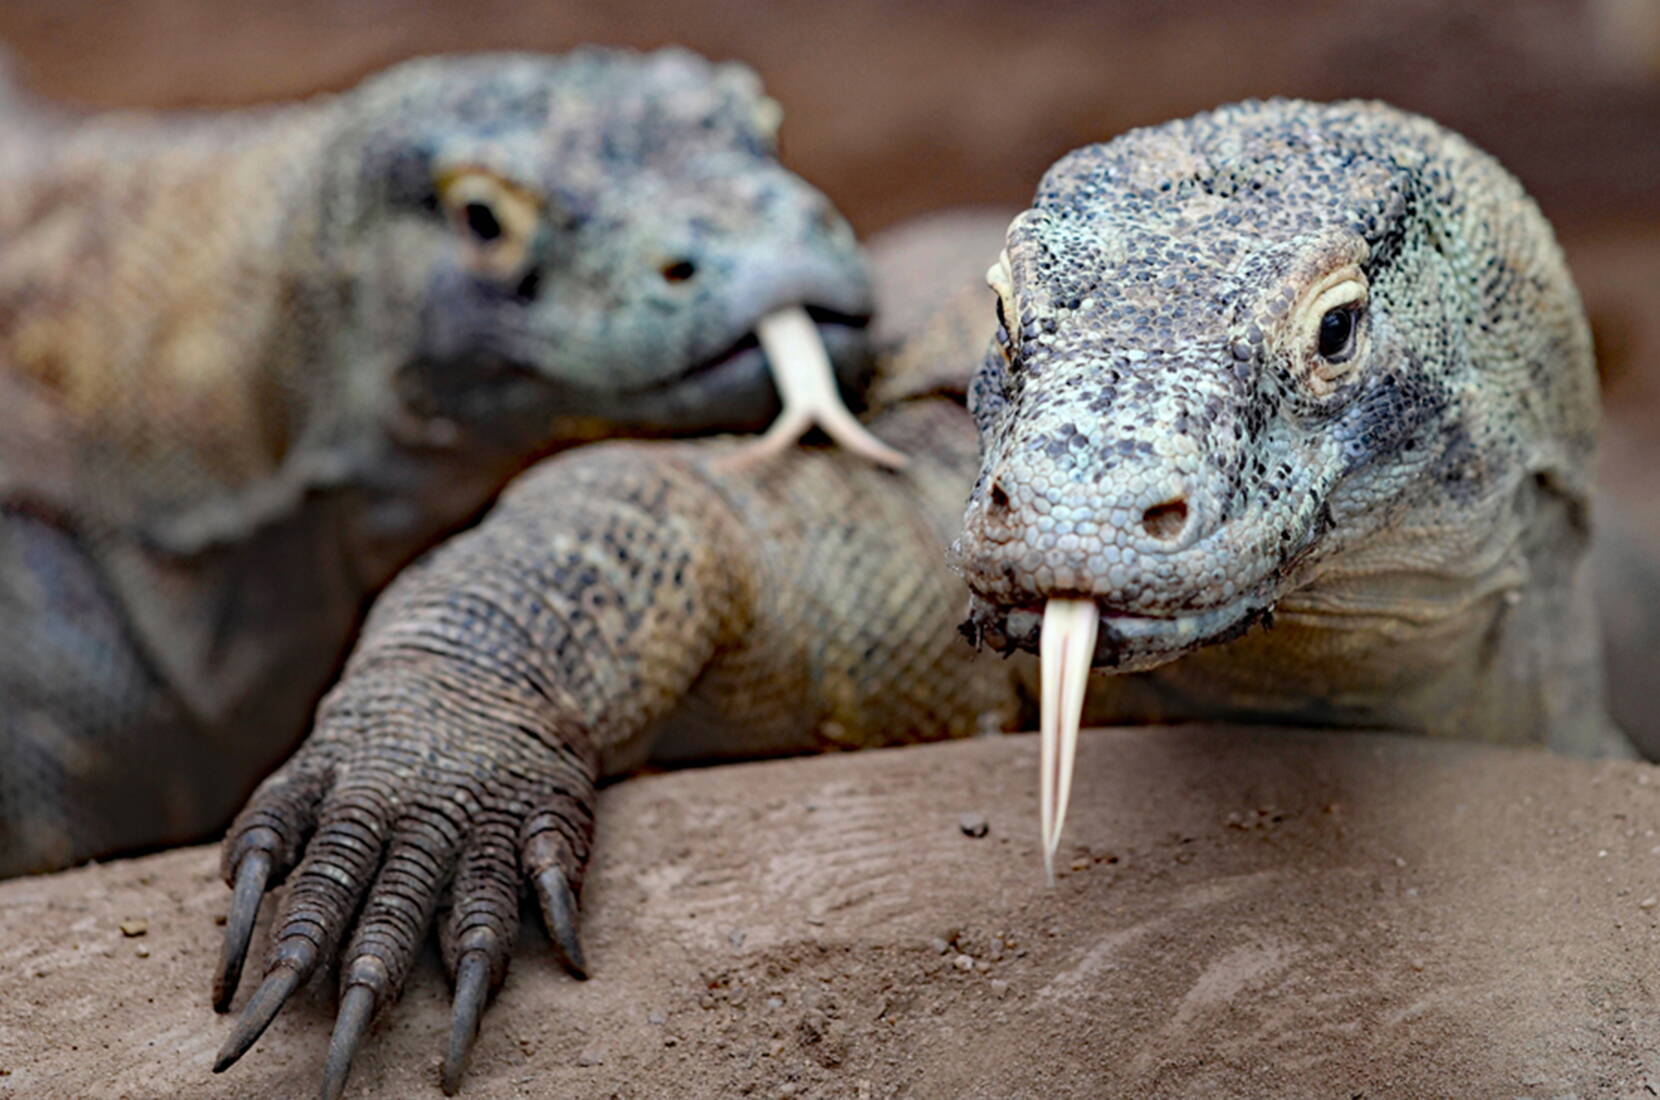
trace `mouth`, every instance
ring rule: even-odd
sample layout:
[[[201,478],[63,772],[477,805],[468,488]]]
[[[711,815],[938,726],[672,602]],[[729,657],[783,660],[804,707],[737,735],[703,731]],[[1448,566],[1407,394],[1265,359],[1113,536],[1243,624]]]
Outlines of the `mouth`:
[[[1059,597],[998,609],[977,599],[964,629],[972,641],[1006,654],[1018,651],[1039,653],[1046,608],[1061,599],[1092,608],[1095,625],[1088,657],[1090,666],[1125,673],[1144,671],[1166,663],[1195,650],[1237,639],[1259,623],[1270,624],[1274,599],[1265,584],[1229,603],[1186,612],[1163,614],[1134,612],[1106,605],[1090,597]]]
[[[715,354],[695,362],[677,374],[633,389],[631,393],[642,394],[675,388],[685,383],[715,374],[739,360],[762,351],[758,326],[751,329],[728,346]],[[867,315],[855,315],[816,305],[807,305],[802,308],[822,336],[835,340],[839,334],[864,332],[872,319]]]
[[[633,417],[640,418],[647,409],[669,410],[668,417],[682,430],[693,422],[708,428],[731,430],[758,427],[773,418],[763,434],[728,458],[734,468],[780,456],[816,426],[838,446],[891,470],[906,466],[906,456],[874,436],[843,402],[842,383],[857,387],[869,362],[863,334],[870,318],[819,306],[783,305],[759,318],[754,328],[721,351],[696,362],[673,376],[617,393]]]

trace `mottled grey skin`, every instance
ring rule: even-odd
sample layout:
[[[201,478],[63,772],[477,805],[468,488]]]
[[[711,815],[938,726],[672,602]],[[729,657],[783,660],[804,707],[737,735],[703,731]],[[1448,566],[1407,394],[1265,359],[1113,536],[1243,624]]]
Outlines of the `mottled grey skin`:
[[[394,1001],[421,940],[434,924],[456,994],[442,1084],[455,1090],[485,1003],[504,976],[527,886],[567,964],[583,975],[575,905],[592,840],[595,783],[645,761],[851,748],[1029,723],[1032,661],[977,652],[954,637],[971,593],[941,564],[947,547],[974,591],[969,633],[998,646],[1030,645],[1037,604],[1052,595],[1095,595],[1106,615],[1089,720],[1111,722],[1207,717],[1340,727],[1371,726],[1618,752],[1601,709],[1588,607],[1577,590],[1596,399],[1584,322],[1545,221],[1500,167],[1436,125],[1378,105],[1247,104],[1126,136],[1062,160],[1009,232],[1001,333],[963,408],[963,386],[994,325],[982,290],[972,325],[957,302],[881,364],[870,428],[913,458],[905,471],[883,471],[851,455],[807,447],[763,465],[733,465],[731,442],[609,444],[552,460],[519,480],[477,528],[446,543],[389,587],[305,746],[258,790],[226,837],[223,872],[236,889],[214,1002],[231,1006],[263,891],[287,877],[260,985],[229,1032],[216,1070],[245,1054],[296,987],[339,958],[342,1004],[324,1073],[326,1096],[338,1095],[368,1019]],[[1348,263],[1367,278],[1368,298],[1354,355],[1320,363],[1306,293]]]
[[[1102,615],[1094,664],[1133,674],[1100,683],[1097,704],[1127,718],[1221,717],[1410,730],[1602,753],[1623,748],[1603,711],[1592,603],[1582,582],[1598,396],[1584,313],[1546,220],[1512,177],[1490,158],[1431,122],[1376,103],[1274,102],[1236,105],[1076,151],[1054,165],[1009,233],[999,309],[1004,321],[971,391],[984,458],[951,559],[973,589],[972,631],[996,648],[1035,649],[1042,602],[1058,596],[1094,598]],[[1350,302],[1353,340],[1330,357],[1320,349],[1321,290],[1353,281],[1365,291]]]
[[[23,111],[0,137],[0,637],[0,874],[47,869],[114,850],[181,841],[222,824],[255,780],[293,745],[372,594],[419,550],[471,518],[512,474],[539,455],[596,437],[761,428],[777,411],[777,397],[751,331],[762,314],[796,302],[816,312],[844,383],[856,393],[868,369],[862,326],[871,295],[852,232],[824,198],[776,161],[776,109],[748,70],[672,50],[648,55],[588,49],[562,57],[477,56],[410,61],[340,96],[260,112],[164,118]]]

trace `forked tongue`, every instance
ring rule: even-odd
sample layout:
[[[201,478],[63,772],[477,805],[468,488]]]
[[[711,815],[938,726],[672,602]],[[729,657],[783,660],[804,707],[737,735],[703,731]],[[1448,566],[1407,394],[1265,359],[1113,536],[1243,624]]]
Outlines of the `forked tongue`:
[[[880,464],[899,469],[907,463],[906,456],[872,435],[842,403],[829,358],[815,325],[801,307],[789,307],[765,316],[757,325],[757,334],[782,400],[783,410],[764,435],[742,451],[742,458],[765,458],[784,452],[816,424],[840,446]]]
[[[1092,599],[1051,598],[1044,607],[1040,641],[1041,693],[1040,729],[1041,749],[1041,816],[1044,866],[1048,884],[1054,884],[1054,861],[1068,805],[1079,728],[1099,620],[1098,607]]]

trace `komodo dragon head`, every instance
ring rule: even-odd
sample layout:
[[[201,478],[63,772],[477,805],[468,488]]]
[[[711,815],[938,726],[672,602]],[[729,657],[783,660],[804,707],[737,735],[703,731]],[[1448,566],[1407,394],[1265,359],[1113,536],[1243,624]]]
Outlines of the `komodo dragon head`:
[[[559,57],[481,56],[427,59],[400,65],[340,99],[341,120],[327,151],[315,247],[325,258],[320,298],[346,305],[366,323],[342,328],[377,349],[395,349],[396,384],[405,406],[514,445],[548,432],[555,414],[574,437],[585,419],[612,430],[684,433],[763,426],[779,407],[756,338],[757,321],[781,307],[801,305],[815,321],[843,383],[854,387],[867,364],[862,332],[872,301],[854,236],[825,197],[778,164],[775,137],[780,111],[746,67],[713,64],[680,49],[647,54],[589,49]]]
[[[968,633],[1000,649],[1042,650],[1045,685],[1046,732],[1046,851],[1058,835],[1085,671],[1092,664],[1126,672],[1152,669],[1202,648],[1231,644],[1278,609],[1333,631],[1394,637],[1526,583],[1525,547],[1565,509],[1582,519],[1596,416],[1595,375],[1582,310],[1547,223],[1513,178],[1488,157],[1435,124],[1376,103],[1273,102],[1238,104],[1075,151],[1050,168],[989,274],[1001,325],[970,393],[983,460],[951,558],[973,592]],[[1269,638],[1248,651],[1266,683],[1324,657],[1320,644],[1273,647]]]

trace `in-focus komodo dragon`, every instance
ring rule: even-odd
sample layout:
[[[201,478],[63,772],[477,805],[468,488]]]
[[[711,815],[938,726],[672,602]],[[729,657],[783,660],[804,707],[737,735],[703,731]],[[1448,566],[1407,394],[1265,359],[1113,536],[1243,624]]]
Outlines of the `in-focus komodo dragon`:
[[[368,1020],[394,999],[443,898],[438,940],[456,988],[443,1087],[456,1089],[484,1004],[505,974],[527,882],[570,969],[582,974],[575,901],[591,846],[595,782],[647,759],[774,753],[956,736],[1015,716],[1032,670],[1022,658],[1003,665],[956,638],[968,593],[942,562],[947,550],[973,595],[967,632],[988,648],[1033,649],[1049,601],[1083,601],[1098,639],[1084,657],[1118,672],[1095,681],[1092,720],[1226,719],[1405,730],[1597,752],[1623,751],[1602,710],[1588,606],[1579,589],[1597,398],[1587,326],[1548,225],[1517,183],[1488,157],[1434,124],[1378,104],[1240,104],[1082,149],[1051,168],[992,271],[998,329],[963,405],[964,355],[949,318],[887,365],[872,429],[913,456],[901,473],[820,449],[734,469],[730,442],[605,444],[550,461],[515,482],[481,525],[431,553],[387,589],[304,747],[256,793],[226,839],[224,869],[235,893],[214,1000],[229,1007],[263,890],[288,878],[262,980],[228,1036],[217,1070],[240,1058],[302,980],[338,957],[342,999],[322,1092],[337,1096]]]
[[[755,338],[759,319],[782,306],[806,305],[850,390],[862,384],[869,283],[850,229],[822,196],[778,164],[773,137],[779,113],[748,70],[672,50],[650,55],[587,49],[562,58],[508,55],[430,59],[403,64],[342,95],[256,112],[192,116],[75,115],[11,101],[0,134],[0,739],[0,875],[44,869],[114,850],[183,840],[217,827],[300,736],[371,595],[414,554],[476,514],[503,482],[537,455],[592,437],[760,428],[779,407]]]

